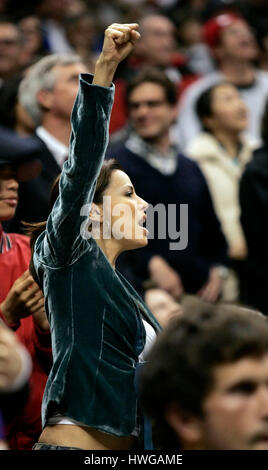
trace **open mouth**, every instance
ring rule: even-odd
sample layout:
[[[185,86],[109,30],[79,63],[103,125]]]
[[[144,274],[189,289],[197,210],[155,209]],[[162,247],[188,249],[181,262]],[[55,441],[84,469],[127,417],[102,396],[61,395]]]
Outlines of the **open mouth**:
[[[138,225],[142,228],[146,236],[147,234],[148,236],[149,232],[145,226],[147,217],[146,217],[145,213],[142,218],[138,221]]]

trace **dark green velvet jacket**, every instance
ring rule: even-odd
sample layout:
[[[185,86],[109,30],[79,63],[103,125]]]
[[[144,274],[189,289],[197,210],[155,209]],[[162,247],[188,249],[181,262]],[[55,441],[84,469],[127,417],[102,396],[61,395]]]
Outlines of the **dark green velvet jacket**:
[[[134,377],[139,355],[145,346],[145,330],[141,320],[143,316],[158,331],[159,325],[136,292],[119,272],[115,271],[93,238],[87,240],[80,235],[80,227],[84,220],[79,214],[83,205],[92,201],[96,182],[103,160],[108,140],[108,131],[109,119],[113,101],[114,87],[109,88],[91,85],[92,76],[86,74],[81,76],[79,90],[72,114],[72,131],[69,160],[65,162],[60,181],[60,194],[48,219],[46,230],[38,237],[33,258],[34,267],[39,281],[43,286],[46,303],[46,309],[51,327],[53,354],[53,365],[45,390],[42,409],[42,420],[44,426],[49,417],[56,412],[76,420],[84,424],[117,436],[128,436],[135,428],[137,412],[137,399],[134,386]]]

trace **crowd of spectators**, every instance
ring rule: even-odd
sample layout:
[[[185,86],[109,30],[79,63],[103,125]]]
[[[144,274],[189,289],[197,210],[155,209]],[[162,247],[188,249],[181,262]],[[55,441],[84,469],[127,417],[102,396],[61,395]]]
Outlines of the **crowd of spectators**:
[[[238,303],[268,315],[268,256],[267,247],[268,225],[268,8],[266,0],[73,0],[30,0],[18,3],[14,0],[0,0],[0,203],[5,191],[19,201],[8,215],[0,211],[0,316],[6,325],[15,332],[9,342],[18,342],[32,368],[22,385],[22,403],[15,420],[3,413],[6,423],[5,445],[12,449],[31,449],[41,431],[41,400],[52,359],[49,329],[44,312],[42,294],[27,270],[30,262],[30,245],[22,222],[37,223],[46,220],[51,209],[49,203],[52,186],[68,156],[71,112],[78,89],[79,73],[92,72],[102,46],[104,29],[111,23],[139,23],[141,36],[131,55],[119,65],[115,78],[115,98],[110,123],[110,140],[106,158],[116,158],[130,178],[137,193],[154,207],[161,204],[169,215],[169,207],[175,204],[176,235],[182,246],[170,251],[170,245],[176,238],[170,232],[169,219],[164,222],[145,248],[122,255],[119,261],[119,269],[141,294],[163,328],[175,316],[181,316],[188,295],[194,295],[202,301],[213,303],[221,301]],[[5,164],[29,159],[28,176],[19,178],[5,174]],[[0,383],[0,411],[6,402]],[[43,165],[33,173],[33,157]],[[35,296],[34,304],[26,289],[31,285]],[[161,215],[161,210],[154,213],[155,227]],[[187,206],[187,218],[182,216],[181,205]],[[1,332],[0,328],[0,361],[1,357]],[[27,393],[24,386],[28,379]]]

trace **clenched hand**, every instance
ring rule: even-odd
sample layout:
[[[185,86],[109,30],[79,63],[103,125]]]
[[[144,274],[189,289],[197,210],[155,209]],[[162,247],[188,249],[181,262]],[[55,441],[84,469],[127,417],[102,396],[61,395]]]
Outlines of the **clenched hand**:
[[[41,323],[45,320],[44,301],[44,297],[42,292],[39,287],[35,282],[28,269],[15,281],[6,298],[1,304],[0,307],[8,323],[15,323],[21,319],[31,315],[35,316],[37,323]]]

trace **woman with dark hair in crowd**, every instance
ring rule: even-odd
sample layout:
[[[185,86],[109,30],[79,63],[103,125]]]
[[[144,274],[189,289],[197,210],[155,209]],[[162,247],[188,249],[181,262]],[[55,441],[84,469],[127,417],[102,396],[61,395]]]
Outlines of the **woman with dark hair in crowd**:
[[[248,164],[242,177],[240,187],[241,221],[244,231],[248,247],[248,256],[246,261],[244,285],[244,301],[248,304],[258,309],[268,316],[268,246],[267,242],[268,238],[268,103],[267,103],[262,122],[262,132],[263,146],[258,149],[254,152],[253,160]]]
[[[159,329],[159,325],[136,292],[115,268],[116,259],[121,252],[147,245],[147,231],[143,226],[147,203],[137,196],[129,178],[113,160],[102,166],[108,138],[108,125],[113,99],[113,87],[111,83],[118,63],[126,57],[139,37],[136,24],[126,25],[113,24],[106,30],[102,52],[96,64],[94,78],[87,74],[81,74],[79,91],[72,114],[72,133],[69,159],[65,162],[59,185],[59,194],[47,222],[32,229],[34,248],[32,263],[33,274],[43,289],[51,328],[53,352],[53,364],[44,395],[42,414],[44,429],[34,449],[129,449],[140,445],[141,434],[140,415],[134,383],[136,369],[147,347]],[[82,230],[89,224],[82,222],[78,214],[83,215],[88,214],[92,223],[91,232]],[[103,198],[109,205],[107,211]]]
[[[198,162],[206,178],[212,197],[217,215],[221,223],[223,231],[229,246],[229,256],[233,259],[243,259],[246,255],[246,245],[239,218],[240,214],[238,195],[239,181],[245,166],[252,158],[253,146],[247,137],[242,134],[248,125],[248,114],[247,109],[238,91],[230,82],[221,82],[212,86],[201,94],[196,105],[196,111],[204,131],[189,143],[186,153]]]
[[[221,223],[222,229],[228,244],[228,253],[230,261],[230,266],[234,269],[229,271],[228,279],[225,284],[224,301],[237,301],[239,291],[236,273],[241,277],[243,273],[243,261],[247,254],[247,245],[240,221],[239,188],[239,183],[243,170],[252,157],[254,145],[243,133],[248,125],[248,114],[247,109],[237,89],[229,82],[219,82],[203,92],[198,99],[196,105],[196,111],[204,130],[188,144],[187,154],[197,161],[203,172],[208,184],[217,216]]]

